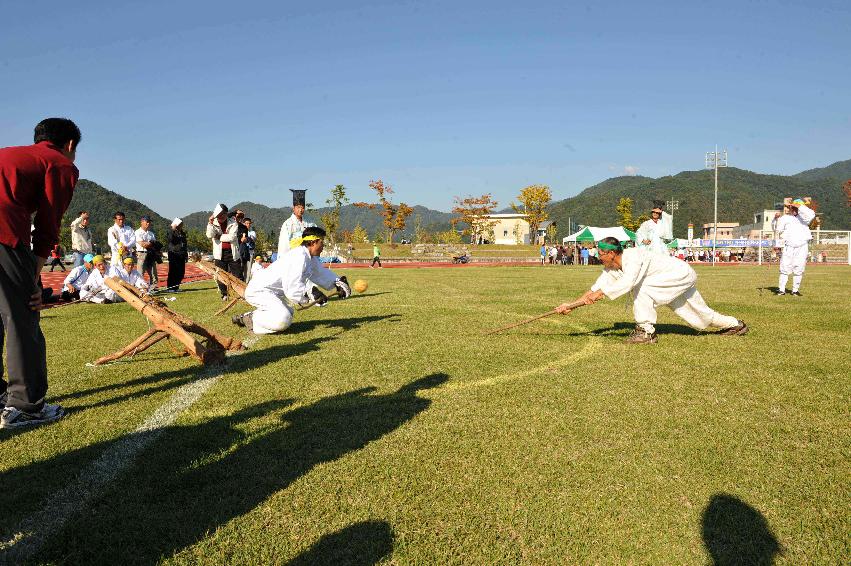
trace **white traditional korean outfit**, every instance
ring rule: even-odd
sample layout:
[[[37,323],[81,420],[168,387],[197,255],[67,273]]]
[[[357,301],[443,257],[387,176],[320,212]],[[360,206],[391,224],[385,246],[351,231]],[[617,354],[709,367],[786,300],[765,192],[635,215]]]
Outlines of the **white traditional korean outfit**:
[[[104,283],[104,276],[97,268],[93,268],[86,281],[80,289],[80,300],[96,303],[102,303],[108,298],[107,293],[114,294]],[[109,268],[107,268],[107,277],[109,272]]]
[[[793,274],[793,283],[792,292],[798,292],[809,254],[808,243],[813,238],[809,226],[817,213],[805,205],[800,205],[798,209],[798,216],[787,214],[775,219],[772,223],[778,238],[784,241],[780,263],[779,291],[785,291],[789,275]]]
[[[88,279],[90,273],[84,264],[71,270],[63,282],[63,290],[70,284],[75,290],[79,291]]]
[[[278,254],[278,258],[286,254],[290,251],[290,241],[295,238],[301,237],[303,230],[308,227],[316,227],[315,223],[308,221],[304,218],[300,221],[293,213],[282,225],[279,237]]]
[[[122,254],[121,247],[124,256],[130,255],[136,251],[136,243],[135,230],[125,224],[122,228],[115,224],[108,229],[108,243],[111,249],[112,259],[113,262],[120,261]]]
[[[280,257],[270,265],[254,274],[246,287],[245,300],[257,309],[252,314],[253,331],[257,334],[266,334],[283,331],[291,325],[293,314],[293,305],[308,303],[305,293],[308,288],[308,279],[324,289],[331,289],[339,278],[334,272],[324,266],[317,257],[312,257],[305,246],[298,246]]]
[[[654,333],[657,317],[656,306],[667,305],[691,326],[702,331],[709,327],[724,329],[739,325],[736,318],[720,314],[710,308],[695,287],[697,276],[694,270],[685,262],[676,258],[652,252],[646,248],[633,248],[622,251],[622,270],[605,269],[591,288],[592,292],[600,290],[612,301],[632,290],[634,315],[637,325],[649,333]]]
[[[651,219],[643,222],[636,232],[636,242],[637,246],[649,249],[655,253],[668,253],[664,239],[672,239],[672,232],[667,215],[663,213],[657,223]],[[643,240],[650,240],[650,244],[643,244]]]

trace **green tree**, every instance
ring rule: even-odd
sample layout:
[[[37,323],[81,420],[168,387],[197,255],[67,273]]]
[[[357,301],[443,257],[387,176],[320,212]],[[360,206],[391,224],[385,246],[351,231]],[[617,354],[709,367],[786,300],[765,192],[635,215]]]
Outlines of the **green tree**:
[[[446,244],[460,244],[462,240],[462,236],[456,229],[450,229],[445,231],[437,233],[439,243]]]
[[[331,206],[331,209],[319,217],[324,226],[329,238],[332,248],[336,243],[336,238],[340,225],[340,208],[350,200],[346,197],[346,188],[341,184],[337,184],[331,191],[331,196],[325,203]]]
[[[255,253],[263,255],[276,251],[277,247],[277,242],[271,238],[266,232],[261,229],[255,229],[257,236],[255,242]]]
[[[368,241],[368,235],[365,229],[361,225],[360,223],[357,223],[352,232],[352,239],[354,244],[360,244]]]
[[[210,253],[212,250],[212,241],[206,237],[206,233],[196,229],[189,229],[187,232],[187,244],[189,251],[199,251],[203,253]]]

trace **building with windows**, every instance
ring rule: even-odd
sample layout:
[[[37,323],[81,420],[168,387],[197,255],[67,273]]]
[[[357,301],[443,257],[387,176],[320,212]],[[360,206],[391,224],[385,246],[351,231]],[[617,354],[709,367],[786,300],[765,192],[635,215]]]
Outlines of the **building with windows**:
[[[710,240],[713,239],[733,239],[733,230],[739,227],[739,222],[718,222],[717,226],[718,232],[717,236],[712,235],[714,224],[712,223],[707,223],[702,225],[703,230],[703,234],[702,238]]]
[[[494,244],[513,245],[531,244],[530,233],[530,226],[524,214],[518,213],[498,213],[489,215],[489,219],[495,223],[493,227]]]

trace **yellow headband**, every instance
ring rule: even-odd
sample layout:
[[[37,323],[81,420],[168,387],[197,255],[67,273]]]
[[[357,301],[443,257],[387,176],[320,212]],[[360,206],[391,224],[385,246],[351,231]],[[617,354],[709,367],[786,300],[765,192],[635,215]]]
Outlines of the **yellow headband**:
[[[290,248],[293,249],[299,246],[304,242],[314,241],[322,239],[321,237],[314,235],[309,235],[299,238],[295,238],[290,241]]]
[[[131,264],[135,263],[135,261],[132,257],[128,257],[123,260],[124,265],[125,264]]]

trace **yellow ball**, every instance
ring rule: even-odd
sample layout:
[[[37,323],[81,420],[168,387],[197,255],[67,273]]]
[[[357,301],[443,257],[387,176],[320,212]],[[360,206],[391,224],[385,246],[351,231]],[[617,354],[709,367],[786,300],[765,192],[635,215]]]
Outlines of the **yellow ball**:
[[[354,290],[359,293],[362,293],[366,291],[368,287],[367,280],[359,279],[354,282],[353,287]]]

